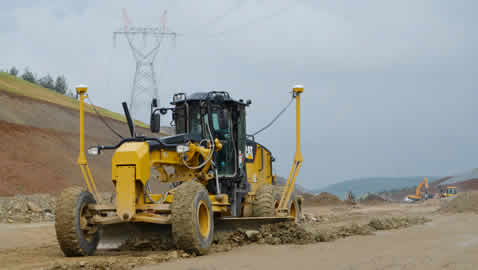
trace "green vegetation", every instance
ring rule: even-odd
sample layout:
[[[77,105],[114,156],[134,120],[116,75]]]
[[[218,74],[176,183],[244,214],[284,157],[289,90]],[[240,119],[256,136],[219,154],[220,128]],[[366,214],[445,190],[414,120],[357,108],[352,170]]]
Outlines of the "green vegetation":
[[[72,109],[79,110],[79,101],[73,97],[62,94],[56,91],[45,88],[35,83],[29,82],[5,72],[0,72],[0,91],[3,91],[24,96],[43,101],[55,104]],[[98,112],[105,117],[124,122],[126,122],[124,115],[96,106]],[[95,113],[92,105],[86,104],[85,108],[86,112]],[[145,123],[139,121],[135,121],[135,124],[140,127],[149,128]]]

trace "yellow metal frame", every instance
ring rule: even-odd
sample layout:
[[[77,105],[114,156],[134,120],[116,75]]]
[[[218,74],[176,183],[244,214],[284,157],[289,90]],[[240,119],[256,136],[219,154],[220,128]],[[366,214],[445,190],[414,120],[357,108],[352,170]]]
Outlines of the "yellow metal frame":
[[[80,150],[78,159],[77,163],[80,167],[81,171],[89,192],[95,196],[96,201],[99,201],[100,199],[95,182],[89,167],[87,161],[85,153],[85,141],[84,134],[85,126],[84,121],[85,123],[84,108],[84,100],[88,97],[87,92],[87,86],[83,85],[76,86],[76,91],[80,98]]]
[[[212,147],[208,148],[191,143],[188,144],[189,150],[185,153],[177,153],[175,149],[165,149],[149,151],[148,143],[139,141],[123,143],[114,153],[112,161],[112,179],[115,184],[116,192],[116,205],[102,205],[95,182],[87,162],[85,151],[85,119],[84,104],[87,97],[87,86],[77,86],[76,91],[80,98],[80,149],[78,163],[89,192],[95,196],[98,204],[91,207],[99,212],[109,212],[116,211],[117,216],[107,216],[95,215],[91,222],[101,224],[109,224],[123,222],[145,222],[165,224],[169,222],[170,207],[175,193],[173,189],[161,194],[148,194],[151,199],[146,198],[145,187],[150,177],[151,168],[155,168],[159,173],[160,181],[165,182],[190,181],[195,180],[205,185],[210,180],[214,178],[213,174],[209,173],[211,165],[210,161],[201,168],[191,169],[211,155]],[[299,85],[293,88],[293,96],[296,100],[296,151],[293,164],[288,179],[281,196],[278,209],[278,216],[288,216],[288,203],[293,192],[296,179],[303,161],[300,146],[300,96],[304,89]],[[212,211],[223,216],[230,215],[229,202],[227,194],[214,195],[210,194],[209,197],[213,206]],[[217,138],[214,142],[215,150],[218,151],[223,147]],[[250,194],[247,201],[250,205],[254,199],[254,194]],[[158,200],[162,202],[157,204],[153,202]]]
[[[302,164],[303,160],[301,152],[300,129],[300,96],[304,89],[303,85],[296,85],[293,89],[293,96],[296,100],[296,151],[292,167],[287,181],[281,196],[277,213],[282,216],[288,215],[288,203],[292,194],[294,190],[295,183],[297,176]]]

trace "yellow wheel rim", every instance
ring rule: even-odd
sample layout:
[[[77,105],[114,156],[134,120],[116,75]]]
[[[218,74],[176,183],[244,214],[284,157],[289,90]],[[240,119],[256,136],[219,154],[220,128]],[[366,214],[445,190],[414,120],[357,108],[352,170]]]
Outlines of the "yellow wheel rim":
[[[204,201],[200,201],[198,207],[197,216],[199,231],[202,237],[208,237],[208,236],[210,232],[210,214],[209,209],[207,205]]]

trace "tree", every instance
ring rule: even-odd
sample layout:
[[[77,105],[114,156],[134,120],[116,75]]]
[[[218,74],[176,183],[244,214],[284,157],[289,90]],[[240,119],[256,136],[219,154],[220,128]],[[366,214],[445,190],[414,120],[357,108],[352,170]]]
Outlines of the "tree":
[[[17,68],[13,66],[9,71],[9,74],[15,76],[17,76],[19,72]]]
[[[55,90],[55,86],[53,78],[48,74],[40,79],[39,80],[38,82],[42,87],[47,88],[53,90]]]
[[[59,75],[56,79],[54,88],[56,92],[63,94],[65,94],[67,90],[67,83],[65,78],[62,74],[60,77]]]
[[[77,94],[72,92],[71,90],[68,90],[66,94],[65,95],[70,97],[74,99],[77,99]]]
[[[33,83],[36,83],[36,78],[34,74],[27,68],[26,67],[25,71],[22,76],[21,76],[23,80]]]

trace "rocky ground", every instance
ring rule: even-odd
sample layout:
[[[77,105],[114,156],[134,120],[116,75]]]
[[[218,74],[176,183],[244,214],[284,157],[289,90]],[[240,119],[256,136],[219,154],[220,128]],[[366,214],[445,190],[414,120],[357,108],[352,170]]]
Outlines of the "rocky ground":
[[[0,219],[5,223],[11,222],[14,227],[8,227],[0,225],[0,238],[6,238],[5,244],[0,245],[0,259],[8,269],[29,269],[33,268],[54,269],[131,269],[141,266],[191,258],[193,255],[175,249],[168,232],[168,228],[163,226],[164,232],[157,227],[155,237],[150,237],[146,234],[141,237],[130,238],[115,248],[108,247],[100,249],[96,256],[85,258],[65,258],[61,252],[56,242],[53,224],[55,204],[54,197],[49,195],[18,195],[14,197],[2,198]],[[236,226],[232,229],[228,226],[221,224],[217,224],[215,237],[210,254],[221,254],[237,248],[252,245],[274,246],[285,245],[306,245],[322,242],[328,242],[356,235],[372,235],[378,231],[402,228],[422,224],[430,220],[420,212],[407,215],[397,211],[399,205],[383,205],[380,210],[372,210],[375,214],[368,212],[363,212],[368,206],[339,204],[332,206],[327,206],[328,212],[320,210],[323,214],[318,214],[314,212],[318,207],[306,207],[304,217],[300,224],[283,223],[246,226]],[[352,220],[347,220],[350,215],[362,217]],[[33,224],[37,222],[44,222],[37,226]],[[33,223],[31,226],[22,223]],[[147,231],[140,229],[141,233]]]
[[[49,194],[29,194],[31,195],[17,194],[19,195],[12,196],[0,197],[0,223],[28,223],[49,222],[54,221],[56,204],[56,196]],[[110,201],[111,199],[111,193],[105,192],[100,194],[103,200]]]
[[[0,223],[29,223],[53,221],[55,216],[55,197],[48,194],[35,194],[31,195],[18,195],[11,197],[0,197]]]
[[[461,194],[454,200],[431,200],[424,203],[410,204],[385,203],[371,205],[365,204],[349,205],[340,203],[326,206],[305,206],[304,217],[300,224],[283,223],[229,227],[220,223],[216,223],[216,235],[209,255],[214,256],[249,246],[263,246],[265,251],[271,246],[310,246],[322,243],[332,243],[349,237],[381,235],[382,231],[400,231],[405,228],[419,226],[429,223],[434,224],[432,220],[451,215],[450,222],[456,213],[476,211],[468,206],[477,200],[478,193]],[[0,245],[0,268],[15,269],[131,269],[149,265],[186,260],[195,256],[174,248],[167,226],[154,228],[155,235],[148,237],[145,229],[141,227],[139,231],[145,233],[140,237],[131,238],[114,248],[103,245],[98,251],[96,256],[79,258],[65,258],[56,242],[53,223],[54,213],[54,197],[49,195],[40,195],[22,196],[18,195],[14,197],[0,199],[2,222],[12,222],[16,224],[0,224],[0,237],[3,241]]]

